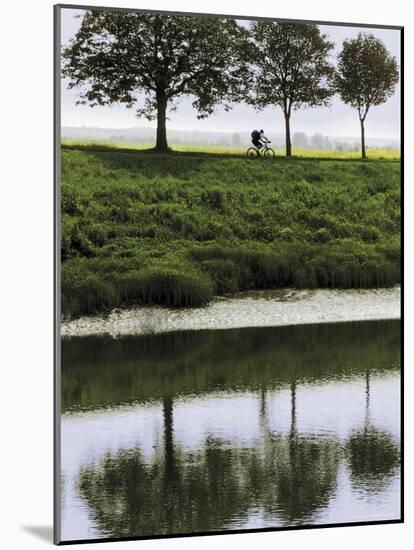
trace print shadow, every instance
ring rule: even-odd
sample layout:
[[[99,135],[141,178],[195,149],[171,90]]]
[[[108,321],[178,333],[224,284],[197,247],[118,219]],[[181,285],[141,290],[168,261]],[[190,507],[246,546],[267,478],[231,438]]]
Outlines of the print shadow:
[[[35,525],[30,526],[22,525],[21,529],[29,533],[39,539],[45,541],[49,543],[53,543],[53,526],[33,526]]]

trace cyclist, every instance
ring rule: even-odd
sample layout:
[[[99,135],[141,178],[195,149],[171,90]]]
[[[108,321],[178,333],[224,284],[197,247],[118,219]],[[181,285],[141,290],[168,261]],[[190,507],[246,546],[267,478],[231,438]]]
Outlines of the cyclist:
[[[253,145],[258,149],[259,153],[263,147],[265,143],[269,143],[271,142],[264,134],[264,130],[262,129],[261,128],[260,132],[256,130],[253,130],[251,134],[252,141]]]

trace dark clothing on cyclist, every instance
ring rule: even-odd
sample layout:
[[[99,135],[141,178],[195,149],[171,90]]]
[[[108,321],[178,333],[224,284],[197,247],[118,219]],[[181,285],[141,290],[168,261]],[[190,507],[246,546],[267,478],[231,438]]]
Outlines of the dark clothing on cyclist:
[[[260,129],[260,132],[256,130],[254,130],[251,134],[252,142],[255,147],[259,150],[263,147],[265,143],[270,143],[270,140],[264,135],[264,131]]]
[[[253,130],[251,134],[251,138],[252,142],[256,147],[259,142],[260,144],[260,132],[257,130]]]
[[[262,130],[261,130],[259,135],[259,139],[262,145],[267,144],[265,143],[270,143],[270,140],[264,135],[264,131]]]

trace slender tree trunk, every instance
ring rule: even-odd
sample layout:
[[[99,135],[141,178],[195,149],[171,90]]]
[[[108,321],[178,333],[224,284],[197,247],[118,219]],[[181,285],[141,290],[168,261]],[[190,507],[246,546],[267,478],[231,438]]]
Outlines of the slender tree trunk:
[[[167,151],[168,149],[167,137],[166,128],[166,119],[167,99],[164,92],[157,92],[157,125],[156,144],[155,149],[158,151]]]
[[[297,428],[297,424],[296,403],[296,380],[291,382],[291,426],[290,437],[292,438],[296,436]]]
[[[360,118],[361,132],[361,155],[364,160],[366,157],[365,138],[365,137],[364,119]]]
[[[166,478],[170,478],[173,473],[175,464],[174,455],[173,428],[173,403],[172,398],[168,397],[164,397],[163,402],[163,409],[164,431],[164,452],[165,468]]]
[[[177,474],[174,448],[173,429],[173,401],[171,397],[164,397],[163,402],[164,436],[164,473],[163,502],[166,526],[169,532],[173,532],[175,520],[175,496],[176,478]]]
[[[297,424],[296,401],[296,380],[291,380],[291,426],[289,436],[289,446],[290,462],[292,467],[296,462],[296,456],[298,447],[297,432]]]
[[[285,129],[286,149],[286,156],[291,158],[292,154],[291,140],[290,129],[290,116],[291,115],[286,112],[284,113],[285,121]]]
[[[370,373],[369,368],[366,372],[366,388],[365,392],[366,396],[365,419],[365,428],[368,428],[369,424],[369,419],[370,399]]]

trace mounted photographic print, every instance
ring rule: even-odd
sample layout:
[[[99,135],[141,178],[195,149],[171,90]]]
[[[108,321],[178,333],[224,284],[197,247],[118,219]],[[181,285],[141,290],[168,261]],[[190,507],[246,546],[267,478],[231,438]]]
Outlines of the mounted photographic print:
[[[246,17],[61,5],[55,7],[55,292],[55,543],[67,543],[402,522],[401,324],[402,98],[402,27]]]

